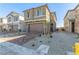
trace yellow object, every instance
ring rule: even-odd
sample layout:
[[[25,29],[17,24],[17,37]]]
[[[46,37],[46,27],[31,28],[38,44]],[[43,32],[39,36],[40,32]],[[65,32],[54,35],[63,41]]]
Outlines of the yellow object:
[[[79,55],[79,43],[75,43],[74,48],[74,53],[75,55]]]

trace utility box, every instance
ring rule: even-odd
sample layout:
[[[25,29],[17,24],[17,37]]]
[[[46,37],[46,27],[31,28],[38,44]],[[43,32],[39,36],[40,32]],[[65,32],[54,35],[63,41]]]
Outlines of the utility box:
[[[74,48],[74,53],[75,55],[79,55],[79,43],[75,43]]]

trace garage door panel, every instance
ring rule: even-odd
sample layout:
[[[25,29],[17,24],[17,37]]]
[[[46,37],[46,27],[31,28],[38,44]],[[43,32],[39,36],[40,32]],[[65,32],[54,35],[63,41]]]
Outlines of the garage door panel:
[[[31,24],[30,27],[30,31],[33,32],[43,32],[43,24],[39,23],[40,24]]]

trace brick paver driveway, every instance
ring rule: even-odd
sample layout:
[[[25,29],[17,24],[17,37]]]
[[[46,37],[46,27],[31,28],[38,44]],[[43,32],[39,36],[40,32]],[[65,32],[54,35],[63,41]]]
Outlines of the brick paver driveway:
[[[51,35],[53,35],[53,38],[50,38],[47,36],[36,37],[35,39],[28,42],[23,45],[25,47],[36,49],[42,44],[49,45],[50,47],[48,54],[51,55],[63,55],[67,52],[65,51],[73,51],[72,48],[73,44],[78,40],[76,38],[77,34],[70,33],[66,32],[55,32]]]

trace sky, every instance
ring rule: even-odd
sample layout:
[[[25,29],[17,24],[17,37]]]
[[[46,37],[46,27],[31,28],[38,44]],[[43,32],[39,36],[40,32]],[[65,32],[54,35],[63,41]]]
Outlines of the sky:
[[[24,10],[36,7],[46,4],[46,3],[9,3],[3,4],[5,3],[0,3],[0,17],[6,17],[7,15],[8,14],[12,11],[14,11],[18,13],[23,14],[23,12]],[[67,11],[75,8],[77,4],[75,3],[47,3],[48,4],[48,8],[49,8],[51,12],[56,12],[57,22],[56,21],[57,27],[63,27],[64,25],[64,16],[66,15]]]

